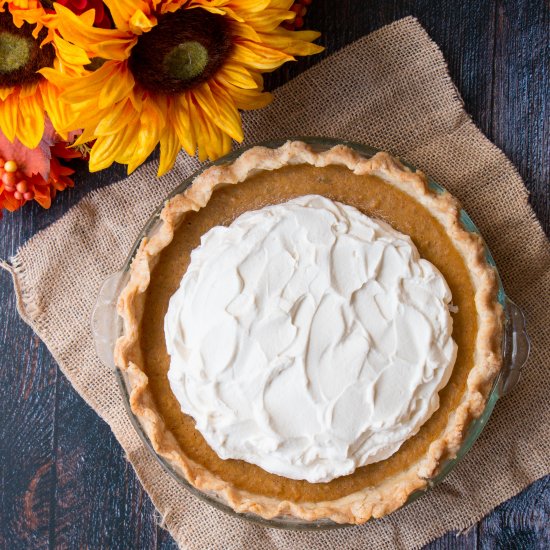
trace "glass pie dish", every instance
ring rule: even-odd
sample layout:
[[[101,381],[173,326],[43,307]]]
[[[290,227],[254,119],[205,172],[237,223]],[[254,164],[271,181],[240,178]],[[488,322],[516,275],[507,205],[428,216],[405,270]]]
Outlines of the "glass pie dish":
[[[137,432],[151,452],[174,478],[190,491],[210,504],[231,514],[269,526],[292,529],[319,529],[341,527],[345,525],[327,519],[307,521],[287,516],[279,516],[268,520],[251,513],[237,513],[217,494],[198,490],[185,479],[184,475],[156,453],[139,419],[131,410],[129,397],[130,387],[126,374],[115,365],[113,354],[116,341],[122,334],[122,321],[117,314],[116,305],[120,294],[128,282],[131,263],[143,238],[151,238],[161,227],[159,216],[164,206],[164,201],[146,224],[137,239],[122,269],[107,279],[101,288],[96,306],[93,313],[92,325],[98,356],[106,365],[114,370],[131,420]],[[522,312],[512,301],[507,298],[499,277],[498,282],[498,300],[505,310],[505,321],[502,347],[503,367],[495,380],[483,412],[479,417],[470,423],[466,436],[455,457],[441,462],[434,476],[429,479],[427,487],[411,494],[406,503],[410,503],[436,485],[451,471],[473,444],[487,422],[497,400],[511,390],[517,382],[529,352],[529,341]],[[345,145],[366,159],[374,156],[378,150],[351,142],[320,138],[295,138],[306,143],[317,152],[326,151],[336,145]],[[181,193],[209,166],[204,166],[175,189],[166,199]],[[461,223],[467,231],[480,234],[467,213],[461,210],[460,215]],[[232,162],[248,148],[238,150],[214,163],[220,165]],[[284,144],[287,140],[258,144],[273,149]],[[444,191],[442,187],[430,180],[429,185],[434,192],[439,193]],[[486,260],[490,265],[495,266],[492,256],[485,245]]]

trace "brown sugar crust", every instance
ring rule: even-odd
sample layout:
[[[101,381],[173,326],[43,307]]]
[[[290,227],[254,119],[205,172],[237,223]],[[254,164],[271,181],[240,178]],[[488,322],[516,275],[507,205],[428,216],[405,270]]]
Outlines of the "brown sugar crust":
[[[211,167],[197,177],[190,188],[167,202],[161,214],[162,223],[153,236],[143,239],[130,270],[130,279],[119,298],[118,308],[125,327],[115,349],[115,363],[128,375],[132,411],[140,420],[157,453],[198,489],[215,492],[238,512],[252,512],[266,518],[284,515],[309,520],[328,518],[338,522],[359,523],[388,514],[402,505],[413,491],[425,488],[443,460],[456,455],[470,422],[482,413],[493,381],[501,366],[502,309],[497,300],[496,272],[486,263],[482,239],[466,231],[460,223],[460,205],[450,194],[431,191],[423,174],[411,171],[385,152],[366,159],[343,145],[318,153],[302,142],[289,142],[277,149],[255,147],[245,152],[231,164]],[[450,381],[440,393],[440,409],[389,459],[359,468],[352,474],[322,484],[278,477],[244,461],[220,459],[195,428],[193,418],[183,414],[166,378],[170,360],[165,348],[163,323],[170,296],[175,292],[187,267],[191,250],[198,246],[201,235],[215,225],[231,223],[240,213],[307,194],[320,194],[356,207],[370,216],[388,221],[398,230],[411,236],[422,257],[434,263],[446,278],[458,311],[453,314],[453,336],[458,345],[458,356]]]

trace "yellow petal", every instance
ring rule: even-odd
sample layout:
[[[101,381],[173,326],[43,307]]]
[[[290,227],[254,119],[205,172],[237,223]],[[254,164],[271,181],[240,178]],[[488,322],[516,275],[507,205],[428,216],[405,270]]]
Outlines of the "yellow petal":
[[[270,3],[270,8],[274,8],[278,9],[289,10],[292,5],[293,5],[294,1],[295,0],[271,0]]]
[[[232,9],[238,13],[241,12],[260,12],[266,10],[270,4],[270,0],[235,0],[227,2],[227,7]]]
[[[207,83],[204,83],[197,86],[190,91],[191,95],[195,100],[195,102],[206,115],[212,120],[216,119],[219,115],[219,112],[216,101],[212,94],[211,90]]]
[[[19,97],[23,98],[30,97],[34,97],[37,92],[38,86],[38,82],[35,82],[35,83],[23,85],[20,89],[19,93]]]
[[[85,128],[83,131],[73,143],[72,145],[75,146],[83,145],[95,139],[96,137],[93,132],[94,131],[90,128]]]
[[[85,51],[78,46],[71,44],[56,34],[53,40],[56,50],[57,55],[64,61],[71,64],[84,66],[89,64],[90,60]]]
[[[73,82],[72,77],[68,75],[53,68],[46,67],[39,70],[38,72],[43,76],[50,82],[51,82],[61,89],[65,89]]]
[[[41,140],[44,130],[44,107],[40,96],[19,98],[19,111],[17,121],[17,136],[23,145],[31,149],[37,147]]]
[[[236,107],[243,110],[249,110],[262,108],[269,104],[274,97],[269,93],[256,90],[245,90],[229,85],[225,84],[224,87],[235,103]]]
[[[93,146],[90,154],[89,167],[90,171],[95,172],[107,168],[121,156],[127,149],[131,149],[136,139],[135,131],[130,127],[126,127],[123,132],[107,136],[102,136],[98,137]]]
[[[142,10],[137,10],[132,16],[129,22],[129,26],[131,31],[138,35],[148,32],[157,24],[157,19],[152,15],[148,17]]]
[[[134,87],[134,79],[125,62],[119,65],[116,69],[112,71],[112,77],[104,79],[104,84],[101,90],[98,101],[98,107],[101,109],[111,106],[131,94]]]
[[[231,58],[234,62],[242,63],[245,67],[266,71],[270,71],[277,68],[287,61],[295,60],[293,57],[284,53],[250,41],[235,42]]]
[[[181,147],[177,134],[173,126],[167,125],[161,137],[160,144],[160,158],[158,172],[157,174],[159,177],[171,170],[175,162],[179,151]]]
[[[95,57],[100,57],[106,59],[110,59],[122,61],[127,59],[130,55],[132,49],[137,42],[137,38],[134,34],[133,38],[124,40],[114,39],[102,42],[95,45],[92,50]]]
[[[147,97],[144,101],[140,117],[140,129],[137,138],[136,148],[133,153],[131,161],[128,164],[128,172],[129,174],[145,161],[159,142],[161,133],[165,123],[166,105],[160,98]]]
[[[191,124],[190,109],[190,92],[188,92],[170,99],[168,110],[169,115],[181,145],[190,156],[194,156],[196,149],[196,139],[194,129]]]
[[[288,54],[302,56],[315,54],[324,50],[324,47],[309,42],[321,36],[319,32],[313,31],[289,31],[284,29],[280,29],[275,33],[259,33],[262,43],[270,47],[284,52]]]
[[[108,59],[123,60],[129,57],[131,49],[135,43],[137,39],[133,33],[123,31],[116,29],[103,29],[90,26],[86,20],[82,16],[78,16],[65,7],[58,3],[54,3],[54,7],[58,16],[58,29],[64,39],[84,49],[93,56],[102,57]]]
[[[15,88],[13,87],[0,87],[0,101],[4,101],[10,95],[14,92]]]
[[[124,31],[127,31],[131,29],[131,20],[138,11],[144,14],[149,12],[149,6],[147,2],[138,0],[105,0],[105,3],[108,7],[116,27]]]
[[[181,8],[183,4],[187,4],[189,0],[172,0],[174,1],[166,0],[152,0],[153,10],[155,13],[159,12],[162,14],[174,12]]]
[[[121,132],[125,126],[132,125],[139,119],[139,112],[135,110],[131,101],[128,99],[118,103],[104,113],[95,130],[95,134],[103,136]]]
[[[227,62],[216,74],[216,78],[221,78],[223,81],[244,89],[255,89],[259,86],[251,74],[246,68],[234,63]]]
[[[11,143],[15,138],[17,126],[18,109],[17,98],[17,94],[12,94],[3,101],[0,101],[0,129]]]
[[[233,139],[241,143],[244,137],[240,115],[231,96],[226,92],[224,88],[214,81],[209,84],[218,108],[218,117],[212,121],[221,129]]]
[[[90,9],[79,15],[79,16],[83,23],[87,26],[91,27],[94,25],[95,19],[95,9]]]
[[[67,105],[59,100],[60,90],[45,79],[40,85],[42,99],[44,104],[44,108],[50,119],[56,131],[65,139],[67,139],[67,133],[72,130],[78,127],[76,121],[78,113],[74,111],[71,105]]]
[[[198,153],[199,160],[204,161],[208,159],[214,160],[229,152],[231,148],[231,142],[222,130],[214,125],[195,103],[190,101],[190,114],[194,125],[197,125],[196,133]]]
[[[244,23],[234,22],[231,27],[232,34],[238,36],[242,39],[250,40],[254,42],[260,42],[261,40],[255,29],[250,24]]]
[[[84,76],[70,78],[64,82],[57,77],[51,79],[56,83],[60,83],[65,89],[60,98],[67,103],[72,104],[82,103],[90,108],[105,108],[128,96],[132,91],[134,84],[134,80],[125,62],[108,61],[96,71],[88,72]],[[42,72],[50,79],[52,72]]]
[[[293,20],[296,14],[294,12],[286,10],[269,9],[262,12],[250,15],[244,20],[250,25],[260,32],[270,32],[275,30],[285,21]]]

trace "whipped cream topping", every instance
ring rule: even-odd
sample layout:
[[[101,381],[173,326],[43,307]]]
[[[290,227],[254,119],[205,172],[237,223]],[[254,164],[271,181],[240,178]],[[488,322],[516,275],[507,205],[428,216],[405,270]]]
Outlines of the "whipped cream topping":
[[[201,245],[192,252],[190,265],[170,303],[165,320],[166,345],[171,358],[168,379],[184,413],[191,415],[208,443],[222,459],[241,459],[287,478],[324,482],[351,473],[358,467],[388,458],[427,421],[439,406],[438,391],[448,382],[456,356],[456,345],[452,339],[451,294],[443,276],[432,264],[421,258],[411,239],[384,222],[371,219],[354,208],[314,194],[240,215],[229,227],[215,227],[202,236]]]

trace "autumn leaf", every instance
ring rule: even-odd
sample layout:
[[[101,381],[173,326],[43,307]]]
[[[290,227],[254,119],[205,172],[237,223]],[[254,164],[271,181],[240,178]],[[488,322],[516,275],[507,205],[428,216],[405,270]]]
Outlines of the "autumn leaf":
[[[46,120],[44,133],[41,141],[36,148],[30,149],[24,146],[17,138],[11,143],[0,130],[0,158],[7,160],[14,160],[17,164],[20,170],[28,177],[38,174],[48,182],[50,170],[51,148],[55,142],[55,132],[50,121]]]

